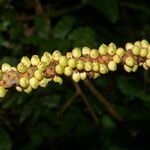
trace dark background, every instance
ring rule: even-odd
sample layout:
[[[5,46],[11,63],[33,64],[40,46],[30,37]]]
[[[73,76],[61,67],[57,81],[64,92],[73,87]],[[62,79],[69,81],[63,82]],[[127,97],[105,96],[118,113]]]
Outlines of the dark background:
[[[137,150],[150,149],[150,81],[149,71],[145,71],[141,68],[135,73],[128,74],[120,66],[117,72],[106,75],[91,81],[97,91],[105,97],[105,100],[110,102],[114,107],[115,111],[125,120],[121,122],[108,112],[107,109],[93,93],[89,89],[82,81],[79,85],[89,104],[92,108],[98,120],[98,123],[95,122],[85,102],[81,96],[76,97],[71,105],[60,115],[58,115],[66,102],[75,94],[76,90],[72,81],[65,78],[62,86],[51,82],[46,88],[40,88],[34,91],[29,95],[17,92],[13,89],[10,90],[5,98],[0,101],[0,150],[38,150],[59,149],[74,150],[78,149],[95,150],[99,149],[106,150]],[[125,43],[145,39],[149,40],[150,36],[150,4],[149,0],[137,0],[135,1],[127,0],[42,0],[0,0],[0,64],[6,62],[15,65],[19,62],[20,58],[25,55],[30,57],[34,54],[41,55],[45,50],[52,52],[58,48],[63,54],[75,47],[89,46],[91,48],[97,48],[100,44],[114,42],[119,46],[124,47]]]

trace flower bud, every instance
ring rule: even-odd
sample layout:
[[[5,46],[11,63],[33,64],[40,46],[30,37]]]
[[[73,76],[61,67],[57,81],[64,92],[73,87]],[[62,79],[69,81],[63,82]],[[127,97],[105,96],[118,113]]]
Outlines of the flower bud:
[[[115,47],[110,45],[110,47],[109,45],[107,49],[108,53],[108,54],[113,55],[116,53],[116,48]]]
[[[43,71],[45,71],[47,68],[47,64],[44,62],[40,62],[37,66],[38,70]]]
[[[17,86],[15,87],[18,92],[22,92],[22,88],[19,86]]]
[[[101,75],[99,73],[95,72],[93,78],[95,79],[99,77]]]
[[[23,58],[22,56],[21,63],[22,63],[28,67],[26,68],[29,68],[31,64],[31,63],[30,59],[26,56],[24,56]]]
[[[106,74],[108,71],[108,69],[106,65],[104,64],[100,64],[100,67],[99,72],[102,74]]]
[[[24,92],[28,94],[31,93],[32,89],[30,86],[28,87],[25,89],[24,88]]]
[[[56,73],[60,75],[64,73],[64,67],[62,67],[59,63],[57,66],[56,64],[55,71]]]
[[[59,60],[59,64],[64,67],[67,66],[68,62],[68,60],[66,56],[61,56]]]
[[[139,55],[140,53],[140,49],[137,45],[133,45],[132,49],[132,53],[135,55]]]
[[[38,55],[33,55],[31,58],[31,64],[34,66],[38,65],[40,63],[40,59],[39,59]]]
[[[145,62],[147,67],[150,68],[150,59],[147,59]]]
[[[67,76],[71,76],[73,72],[72,68],[70,66],[66,66],[68,67],[65,67],[64,74]]]
[[[68,60],[68,64],[71,68],[75,68],[77,65],[77,61],[73,58],[71,58]]]
[[[7,63],[3,63],[1,67],[2,72],[10,71],[11,70],[11,66]]]
[[[55,50],[52,54],[52,58],[54,61],[58,61],[61,56],[61,52],[57,50]]]
[[[132,68],[128,67],[130,66],[124,65],[124,67],[125,71],[129,73],[130,72],[132,71]]]
[[[51,55],[49,54],[51,53],[45,52],[41,58],[41,62],[42,62],[46,63],[47,67],[49,65],[52,59]]]
[[[43,78],[39,83],[40,86],[44,88],[45,87],[46,87],[49,81],[47,78]]]
[[[98,50],[94,49],[93,48],[90,52],[90,57],[93,59],[95,59],[99,57],[99,53]]]
[[[76,47],[76,49],[75,47],[72,51],[72,56],[76,58],[82,57],[81,56],[81,50],[80,49]]]
[[[115,62],[114,61],[110,61],[108,64],[108,68],[110,71],[114,71],[117,70],[117,66]]]
[[[123,48],[119,48],[116,50],[116,54],[122,58],[125,54],[125,50]]]
[[[81,77],[79,72],[73,72],[72,77],[73,81],[78,82],[80,82],[78,81],[82,78]]]
[[[106,55],[108,51],[107,50],[107,46],[104,44],[102,44],[99,48],[99,53],[102,55]]]
[[[137,41],[133,44],[139,47],[140,48],[142,48],[142,46],[140,41]]]
[[[141,57],[146,57],[148,53],[148,50],[146,48],[142,48],[140,54]]]
[[[94,68],[93,67],[91,62],[85,62],[85,66],[84,67],[85,71],[90,71]]]
[[[17,70],[21,73],[22,73],[26,72],[28,68],[27,67],[25,64],[21,63],[20,62],[17,66]]]
[[[44,75],[42,71],[41,70],[37,70],[34,72],[34,76],[37,80],[41,81],[44,77]]]
[[[85,80],[87,76],[86,72],[81,72],[80,75],[81,80]]]
[[[132,67],[134,66],[135,62],[134,58],[130,56],[129,56],[125,58],[125,62],[127,66]]]
[[[133,44],[128,42],[127,44],[126,42],[125,49],[128,50],[132,49],[133,45]]]
[[[54,76],[53,81],[57,83],[62,84],[63,82],[62,78],[58,76]]]
[[[73,52],[67,52],[66,55],[67,59],[69,59],[73,58],[72,53]]]
[[[82,54],[85,55],[89,55],[91,50],[90,49],[89,47],[83,47],[82,50]]]
[[[149,42],[147,40],[143,39],[141,42],[142,48],[147,48],[149,46]]]
[[[113,61],[118,64],[119,63],[121,62],[121,57],[120,56],[116,54],[116,55],[113,56]]]
[[[24,77],[22,77],[19,81],[19,83],[21,87],[26,88],[29,86],[29,82],[28,78]]]
[[[95,72],[99,71],[100,64],[97,62],[93,62],[92,65],[93,71],[95,71]]]
[[[34,77],[32,77],[31,79],[30,77],[29,83],[31,87],[31,88],[36,89],[37,89],[39,85],[39,81]]]
[[[83,60],[79,60],[78,59],[76,68],[79,70],[83,70],[84,68],[84,61]]]
[[[2,86],[0,86],[0,98],[3,98],[6,94],[7,90]]]

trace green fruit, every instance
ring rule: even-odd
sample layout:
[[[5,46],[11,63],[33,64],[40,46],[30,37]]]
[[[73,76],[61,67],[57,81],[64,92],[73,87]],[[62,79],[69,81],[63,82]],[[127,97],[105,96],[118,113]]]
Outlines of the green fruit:
[[[44,71],[47,69],[47,64],[45,62],[41,62],[37,65],[37,69],[43,72]]]
[[[42,87],[46,87],[49,81],[47,78],[43,78],[39,83],[40,86]]]
[[[133,44],[139,47],[140,49],[142,46],[140,41],[139,41],[137,41]]]
[[[62,66],[58,64],[57,66],[56,64],[55,71],[56,73],[60,75],[64,73],[64,67],[62,67]]]
[[[79,72],[73,72],[72,77],[73,81],[78,82],[80,82],[78,81],[82,78],[81,77]]]
[[[147,67],[149,67],[150,69],[150,59],[147,59],[145,62]]]
[[[61,52],[57,50],[55,50],[52,54],[52,58],[54,61],[58,61],[61,56]]]
[[[108,54],[113,55],[116,53],[116,48],[115,47],[110,45],[110,47],[109,45],[107,49],[108,53]]]
[[[68,60],[66,56],[61,56],[59,60],[59,64],[64,67],[68,65]]]
[[[57,83],[62,84],[63,82],[62,78],[58,76],[54,76],[53,81]]]
[[[85,66],[84,67],[85,71],[92,71],[93,67],[92,62],[85,62]]]
[[[0,86],[0,98],[3,98],[6,94],[7,90],[2,86]]]
[[[123,48],[119,48],[116,50],[116,54],[122,58],[125,54],[125,50]]]
[[[97,59],[99,57],[99,53],[98,50],[94,49],[93,48],[90,52],[90,57],[93,59]]]
[[[31,87],[31,88],[36,89],[37,89],[39,85],[39,81],[34,77],[32,77],[31,79],[30,77],[29,83]]]
[[[95,71],[95,72],[99,71],[100,64],[97,62],[93,62],[92,65],[93,71]]]
[[[81,57],[81,50],[78,48],[74,48],[72,51],[72,55],[74,58],[78,58]]]
[[[132,50],[133,54],[135,55],[139,55],[140,53],[140,49],[137,45],[133,45]]]
[[[86,72],[81,72],[80,75],[81,80],[85,80],[87,76]]]
[[[25,64],[21,63],[20,62],[17,66],[17,70],[21,73],[22,73],[26,72],[28,68],[27,67]]]
[[[146,57],[148,53],[148,49],[144,48],[142,48],[140,54],[141,57]]]
[[[45,52],[41,58],[41,62],[42,62],[46,63],[47,67],[49,65],[52,59],[52,56],[49,54],[51,53]]]
[[[82,50],[82,54],[85,55],[89,55],[91,50],[90,49],[89,47],[83,47]]]
[[[0,79],[1,81],[3,77],[3,73],[1,69],[0,71]]]
[[[22,63],[28,67],[26,68],[29,68],[31,64],[31,63],[30,59],[26,56],[24,56],[23,58],[22,56],[21,63]]]
[[[133,67],[135,63],[135,61],[133,57],[129,56],[127,58],[126,56],[125,63],[126,65],[130,67]]]
[[[99,53],[102,55],[106,55],[108,51],[107,50],[107,46],[104,44],[102,44],[99,48]]]
[[[141,42],[142,48],[148,48],[149,44],[150,43],[146,40],[144,38]]]
[[[38,65],[40,63],[40,59],[39,59],[38,55],[33,55],[31,58],[31,64],[34,66]]]
[[[84,61],[83,60],[79,60],[78,59],[76,68],[79,70],[83,70],[84,68]]]
[[[19,81],[19,83],[21,87],[26,88],[29,86],[29,82],[28,78],[24,77],[22,77]]]
[[[133,44],[128,42],[127,44],[126,42],[125,49],[127,50],[131,50],[133,48]]]
[[[120,56],[116,54],[116,55],[113,56],[113,61],[118,64],[118,63],[122,62],[120,61],[122,60]]]
[[[66,66],[68,67],[65,67],[64,74],[67,76],[71,76],[73,72],[72,68],[70,66]]]
[[[31,93],[32,89],[30,86],[28,88],[24,89],[24,92],[28,94]]]
[[[42,71],[41,70],[37,70],[34,72],[34,76],[37,80],[41,81],[44,77],[44,75]]]
[[[108,68],[110,71],[114,71],[117,70],[117,66],[115,62],[114,61],[110,61],[108,64]]]
[[[106,74],[108,71],[108,69],[106,65],[104,64],[100,64],[100,67],[99,72],[102,74]]]
[[[128,67],[130,66],[124,65],[124,68],[126,72],[131,72],[132,70],[132,68]]]
[[[77,62],[74,58],[70,58],[68,61],[68,66],[72,67],[70,68],[75,68],[77,66]]]
[[[3,63],[1,67],[2,72],[6,72],[11,70],[11,66],[9,64],[5,63]]]

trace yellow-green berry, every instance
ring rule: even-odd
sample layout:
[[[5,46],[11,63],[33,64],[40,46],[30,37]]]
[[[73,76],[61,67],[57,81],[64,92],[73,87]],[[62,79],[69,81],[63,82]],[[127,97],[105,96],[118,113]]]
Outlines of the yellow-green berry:
[[[143,48],[147,48],[149,46],[149,42],[147,40],[143,39],[141,42],[141,44]]]
[[[38,70],[45,71],[47,68],[47,64],[44,62],[40,62],[37,66]]]
[[[108,68],[110,71],[114,71],[117,70],[117,66],[115,62],[114,61],[110,61],[108,64]]]
[[[39,83],[40,86],[42,87],[46,87],[49,81],[47,78],[43,78]]]
[[[73,72],[72,77],[73,81],[78,82],[79,82],[79,81],[81,78],[81,76],[79,72]]]
[[[66,56],[68,59],[73,58],[72,53],[73,52],[68,52],[67,51]]]
[[[145,62],[147,67],[149,67],[150,69],[150,59],[147,59]]]
[[[124,68],[126,72],[131,72],[132,70],[132,68],[126,65],[124,65]]]
[[[63,82],[62,78],[58,76],[54,76],[53,81],[57,83],[62,84]]]
[[[30,86],[28,87],[25,89],[24,88],[24,92],[28,94],[31,93],[32,89]]]
[[[149,49],[146,57],[146,58],[150,59],[150,51]]]
[[[95,79],[99,77],[101,75],[99,73],[95,72],[93,78]]]
[[[52,54],[52,58],[54,61],[58,61],[61,56],[61,52],[57,50],[55,50]]]
[[[84,67],[85,71],[92,71],[93,67],[92,62],[88,61],[90,62],[85,62],[85,66]]]
[[[6,94],[7,90],[2,86],[0,86],[0,98],[3,98]]]
[[[66,66],[68,67],[65,67],[64,72],[65,75],[67,76],[71,76],[73,72],[72,68],[70,66]]]
[[[74,58],[70,58],[68,61],[68,66],[72,67],[70,68],[75,68],[77,66],[77,62]]]
[[[31,79],[30,77],[29,83],[31,87],[31,88],[36,89],[37,89],[39,85],[39,81],[34,77],[32,77]]]
[[[22,73],[26,72],[28,68],[25,64],[21,63],[20,62],[17,66],[17,70],[21,73]]]
[[[92,65],[93,71],[95,71],[95,72],[99,71],[100,64],[97,62],[93,62]]]
[[[127,58],[126,56],[125,63],[126,65],[130,67],[133,67],[135,63],[135,61],[133,57],[132,56],[128,56]]]
[[[125,49],[128,50],[132,49],[133,45],[133,44],[128,42],[127,44],[126,42]]]
[[[142,46],[140,41],[139,41],[137,41],[133,44],[139,47],[140,49]]]
[[[104,44],[102,44],[99,48],[99,53],[102,55],[106,55],[108,51],[107,50],[107,46]]]
[[[119,48],[116,50],[116,54],[122,58],[125,54],[125,50],[123,48]]]
[[[89,47],[83,47],[82,50],[82,54],[85,55],[89,55],[91,50],[90,49]]]
[[[139,55],[140,53],[140,49],[137,45],[133,45],[132,49],[132,53],[135,55]]]
[[[140,56],[142,57],[146,57],[148,53],[148,49],[144,48],[142,48],[140,52]]]
[[[115,50],[117,48],[115,44],[116,43],[111,42],[108,46],[112,46]]]
[[[108,49],[108,54],[113,55],[116,53],[116,48],[115,47],[110,45],[109,47],[108,45],[107,51]]]
[[[64,67],[68,65],[68,60],[66,56],[61,56],[59,60],[59,64]]]
[[[108,69],[106,65],[104,64],[100,64],[100,67],[99,72],[102,74],[106,74],[108,71]]]
[[[80,75],[81,80],[85,80],[87,76],[86,72],[81,72]]]
[[[78,58],[81,57],[81,52],[80,48],[77,48],[77,47],[72,50],[72,55],[74,58]]]
[[[15,87],[18,92],[22,92],[23,89],[19,86],[17,86]]]
[[[121,62],[121,57],[120,56],[116,54],[116,55],[113,56],[113,61],[118,64],[119,63]]]
[[[42,62],[46,63],[47,67],[49,65],[52,59],[51,55],[49,54],[51,53],[45,52],[41,58],[41,62]]]
[[[62,67],[59,63],[57,66],[56,64],[55,71],[56,73],[60,75],[64,73],[64,67]]]
[[[37,80],[41,81],[44,77],[44,75],[42,71],[41,70],[37,70],[34,72],[34,76]]]
[[[31,64],[34,66],[38,65],[40,63],[40,59],[39,59],[38,55],[33,55],[31,58]]]
[[[79,70],[83,70],[84,68],[84,61],[83,60],[79,60],[78,59],[76,68]]]
[[[29,86],[29,82],[28,78],[24,77],[22,77],[19,81],[19,83],[21,87],[26,88]]]
[[[147,70],[149,69],[145,62],[143,63],[143,67],[146,71]]]
[[[1,67],[2,72],[10,71],[11,70],[11,66],[7,63],[3,63]]]
[[[30,59],[26,56],[24,56],[23,58],[22,56],[21,63],[22,63],[26,65],[28,69],[30,67],[31,63]]]
[[[138,68],[138,66],[139,65],[135,64],[132,69],[133,72],[136,72]]]
[[[93,48],[90,52],[90,57],[93,59],[95,59],[99,57],[99,53],[98,50],[94,49]]]

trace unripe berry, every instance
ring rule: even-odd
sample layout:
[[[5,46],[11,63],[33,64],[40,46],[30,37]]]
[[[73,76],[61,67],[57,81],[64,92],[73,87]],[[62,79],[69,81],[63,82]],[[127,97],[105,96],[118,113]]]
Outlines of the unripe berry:
[[[130,72],[132,71],[132,68],[128,67],[130,66],[124,65],[124,67],[125,71]]]
[[[68,60],[66,56],[61,56],[59,60],[59,64],[64,67],[67,66],[68,62]]]
[[[31,64],[34,66],[38,65],[40,63],[40,59],[39,59],[38,55],[33,55],[31,58]]]
[[[2,80],[3,74],[2,70],[0,70],[0,80]]]
[[[133,54],[135,55],[139,55],[140,53],[140,49],[137,45],[133,45],[132,50]]]
[[[62,84],[63,82],[62,78],[58,76],[54,76],[53,81],[57,83]]]
[[[85,66],[84,67],[85,71],[92,71],[93,68],[92,63],[93,62],[88,61],[90,62],[85,62]]]
[[[116,54],[122,58],[125,54],[125,50],[123,48],[119,48],[116,50]]]
[[[22,63],[26,65],[28,69],[30,67],[31,63],[30,59],[26,56],[24,56],[23,58],[22,56],[21,63]]]
[[[41,71],[45,71],[47,68],[47,66],[45,62],[41,62],[37,65],[37,69]]]
[[[116,48],[113,46],[108,46],[107,51],[108,49],[108,54],[113,55],[116,53]]]
[[[6,94],[7,90],[2,86],[0,86],[0,98],[3,98]]]
[[[22,73],[26,72],[28,68],[27,67],[25,64],[21,63],[20,62],[17,66],[17,70],[21,73]]]
[[[85,55],[89,55],[91,50],[90,49],[89,47],[83,47],[82,50],[82,54]]]
[[[75,68],[77,66],[77,62],[74,58],[70,58],[68,61],[68,66],[72,67],[70,68]]]
[[[93,71],[95,71],[95,72],[99,71],[100,64],[97,62],[93,62],[92,65]]]
[[[79,72],[73,72],[72,77],[73,81],[78,82],[79,82],[79,81],[81,78],[81,76]]]
[[[96,72],[96,74],[95,72],[93,78],[95,79],[99,77],[100,75],[100,74]]]
[[[110,61],[108,64],[108,68],[110,71],[114,71],[117,70],[117,66],[115,62],[114,61]]]
[[[143,48],[147,48],[149,46],[149,42],[147,40],[143,39],[141,42],[141,44]]]
[[[79,60],[78,59],[76,68],[79,70],[83,70],[85,65],[84,66],[84,61],[83,60]]]
[[[99,53],[102,55],[106,55],[108,51],[107,50],[107,46],[104,44],[102,44],[99,48]]]
[[[81,50],[78,48],[74,48],[72,51],[72,56],[76,58],[82,57],[81,56]]]
[[[128,56],[127,58],[126,56],[125,62],[127,66],[132,67],[134,66],[135,62],[134,58],[130,56]]]
[[[146,57],[148,53],[148,50],[146,48],[142,48],[140,54],[141,57]]]
[[[41,58],[41,62],[45,62],[47,66],[49,65],[52,59],[51,54],[47,52],[45,52]]]
[[[30,86],[28,87],[25,89],[24,88],[24,92],[28,94],[31,93],[32,89]]]
[[[26,88],[29,86],[29,82],[28,78],[24,77],[22,77],[19,81],[19,83],[21,87]]]
[[[132,49],[133,45],[133,44],[128,42],[127,44],[126,42],[125,49],[128,50]]]
[[[108,71],[108,69],[106,65],[104,64],[100,64],[100,68],[99,72],[102,74],[106,74]]]
[[[132,69],[133,72],[136,72],[138,68],[138,66],[139,65],[135,64]]]
[[[65,67],[64,74],[67,76],[71,76],[73,72],[72,68],[70,66],[66,66],[68,67]]]
[[[98,50],[94,49],[93,48],[90,52],[90,57],[93,59],[95,59],[99,57],[99,53]]]
[[[67,52],[66,55],[67,59],[73,58],[72,53],[73,52]]]
[[[142,46],[140,41],[139,41],[137,41],[133,44],[139,47],[140,49]]]
[[[60,75],[64,73],[64,67],[62,67],[59,63],[55,68],[55,72]]]
[[[39,85],[39,81],[34,77],[32,77],[31,79],[30,77],[29,83],[31,87],[31,88],[36,89],[37,89]]]
[[[17,86],[15,87],[18,92],[22,92],[22,88],[19,86]]]
[[[81,72],[80,74],[81,80],[85,80],[87,76],[86,72]]]
[[[11,66],[9,64],[5,63],[3,63],[1,67],[2,72],[10,71],[11,70]]]
[[[112,46],[115,50],[117,48],[115,44],[116,43],[111,42],[108,46]]]
[[[40,86],[42,87],[46,87],[49,81],[47,78],[43,78],[39,83]]]
[[[52,54],[52,58],[54,61],[58,61],[61,56],[61,52],[57,50],[55,50]]]
[[[44,75],[42,71],[41,70],[37,70],[34,72],[34,76],[37,80],[41,81],[44,77]]]
[[[121,57],[120,56],[116,54],[116,55],[113,56],[113,61],[118,64],[119,63],[121,62]]]
[[[150,69],[150,59],[147,59],[145,62],[147,67],[149,67]]]

